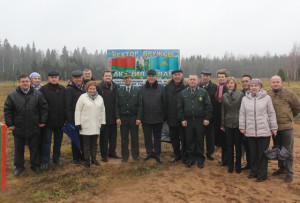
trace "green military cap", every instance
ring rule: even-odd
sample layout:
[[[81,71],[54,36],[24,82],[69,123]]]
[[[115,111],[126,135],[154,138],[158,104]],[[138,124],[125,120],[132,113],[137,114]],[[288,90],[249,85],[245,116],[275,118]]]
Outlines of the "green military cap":
[[[131,74],[127,72],[124,72],[123,74],[123,78],[126,78],[131,77]]]

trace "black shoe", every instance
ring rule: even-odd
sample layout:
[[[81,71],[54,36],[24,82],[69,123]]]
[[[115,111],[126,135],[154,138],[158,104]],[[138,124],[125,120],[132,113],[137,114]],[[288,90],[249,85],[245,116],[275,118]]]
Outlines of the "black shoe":
[[[233,169],[228,169],[228,173],[233,173]]]
[[[64,164],[59,160],[53,160],[53,163],[58,164],[56,165],[62,166]]]
[[[103,157],[102,160],[104,162],[108,162],[108,158],[107,157]]]
[[[220,166],[227,166],[229,164],[225,162],[220,162]]]
[[[88,168],[90,168],[90,158],[89,158],[87,159],[86,159],[85,163],[85,167]]]
[[[47,163],[43,164],[43,169],[44,171],[48,171],[49,169],[49,165],[50,164]]]
[[[186,167],[190,168],[190,167],[194,165],[195,162],[193,161],[187,161],[186,163]]]
[[[31,170],[35,172],[36,174],[40,174],[41,172],[41,171],[40,167],[31,167]]]
[[[14,172],[15,177],[16,176],[19,176],[24,169],[24,167],[17,167]]]
[[[122,159],[122,157],[115,154],[116,155],[113,155],[109,156],[109,158]]]
[[[142,159],[145,161],[150,160],[148,159],[153,158],[153,155],[148,154]]]
[[[210,155],[207,155],[207,159],[212,160],[214,160],[214,156],[212,154],[208,154]]]
[[[280,175],[285,173],[282,169],[278,169],[278,170],[272,173],[272,176],[275,176]]]
[[[198,168],[204,168],[204,163],[205,162],[202,161],[198,162]]]
[[[241,167],[241,170],[247,170],[251,168],[249,165],[245,165]]]
[[[76,159],[72,161],[76,164],[81,164],[81,160],[80,159]]]
[[[256,182],[262,182],[268,178],[265,177],[263,178],[257,178]]]
[[[161,156],[156,156],[156,160],[160,165],[162,162],[162,161],[160,157]]]
[[[122,158],[122,162],[127,162],[128,160],[128,158]]]
[[[138,157],[132,159],[135,161],[139,161],[141,159]]]
[[[180,156],[176,156],[170,161],[172,162],[176,162],[182,159],[181,158]]]
[[[293,176],[289,175],[286,175],[285,179],[283,180],[287,183],[289,183],[293,181]]]
[[[95,158],[92,158],[91,163],[97,166],[101,165],[100,164]]]
[[[236,169],[236,173],[241,173],[241,169]]]
[[[249,174],[248,177],[249,179],[256,178],[258,176],[254,174]]]

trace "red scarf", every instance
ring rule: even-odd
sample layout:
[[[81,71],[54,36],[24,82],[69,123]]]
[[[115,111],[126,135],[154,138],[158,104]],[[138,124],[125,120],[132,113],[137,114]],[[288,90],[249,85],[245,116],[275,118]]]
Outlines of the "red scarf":
[[[223,89],[225,85],[225,81],[224,83],[218,83],[217,88],[217,90],[215,96],[216,100],[220,103],[222,102]]]

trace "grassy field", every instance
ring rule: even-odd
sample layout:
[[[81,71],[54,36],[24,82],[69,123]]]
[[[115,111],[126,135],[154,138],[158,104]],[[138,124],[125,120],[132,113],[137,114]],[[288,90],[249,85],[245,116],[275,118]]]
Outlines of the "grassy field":
[[[65,134],[61,151],[61,159],[63,163],[62,168],[51,163],[50,170],[39,175],[34,174],[29,168],[29,151],[27,146],[25,152],[25,166],[26,170],[22,173],[20,177],[14,177],[13,174],[14,169],[13,162],[14,147],[13,138],[10,131],[8,131],[7,140],[7,191],[0,193],[0,202],[29,202],[56,201],[73,198],[75,195],[83,200],[92,196],[99,196],[104,192],[109,190],[115,186],[119,186],[125,184],[129,179],[140,178],[149,175],[154,175],[161,171],[168,170],[170,167],[181,163],[169,163],[173,154],[171,145],[167,143],[162,143],[162,154],[163,164],[157,164],[155,160],[134,162],[131,160],[127,163],[123,163],[119,160],[111,160],[107,163],[102,162],[100,167],[93,166],[89,169],[85,168],[83,162],[81,166],[73,164],[72,159],[72,154],[69,139]],[[0,120],[4,123],[3,114],[3,105],[8,93],[14,90],[17,86],[16,82],[0,82]],[[300,96],[300,82],[290,82],[289,86],[286,87],[295,91]],[[139,136],[141,156],[145,156],[145,151],[142,131],[140,125],[140,132]],[[270,80],[264,79],[264,90],[270,89]],[[120,154],[120,137],[118,131],[118,140],[117,153]],[[100,160],[99,148],[98,150],[97,159]],[[68,82],[60,82],[64,85]],[[239,82],[239,90],[242,85]],[[220,153],[217,149],[216,153]]]

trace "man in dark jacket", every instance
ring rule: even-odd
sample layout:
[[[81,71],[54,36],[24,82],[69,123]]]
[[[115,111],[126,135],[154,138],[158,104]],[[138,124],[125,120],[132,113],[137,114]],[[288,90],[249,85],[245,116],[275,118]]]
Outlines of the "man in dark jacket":
[[[206,70],[202,70],[204,71],[201,71],[201,77],[202,79],[200,83],[199,82],[199,86],[203,88],[208,92],[212,106],[213,110],[216,103],[215,95],[217,90],[217,85],[211,82],[211,71]],[[204,126],[204,132],[206,139],[206,155],[209,160],[214,160],[214,155],[213,157],[214,149],[214,113],[211,114],[213,115],[208,126]]]
[[[251,169],[251,161],[249,144],[248,139],[245,135],[241,133],[242,135],[242,143],[243,147],[242,150],[245,151],[246,155],[246,162],[247,164],[241,167],[243,168],[240,169],[244,170]],[[241,78],[242,88],[244,88],[240,91],[244,94],[245,97],[247,91],[249,90],[249,84],[252,78],[250,75],[243,75]]]
[[[128,160],[129,156],[128,144],[129,142],[129,130],[131,137],[131,146],[132,156],[135,161],[139,161],[139,146],[138,133],[139,125],[142,119],[142,102],[140,89],[131,85],[131,76],[127,71],[123,75],[123,79],[125,86],[118,89],[117,93],[115,110],[116,112],[116,121],[117,125],[120,125],[121,139],[121,143],[122,161],[125,162]]]
[[[52,137],[52,132],[54,135],[53,158],[53,162],[59,165],[62,165],[62,162],[60,160],[60,155],[61,145],[63,137],[63,133],[62,128],[65,122],[64,110],[65,106],[64,103],[65,103],[64,99],[65,95],[65,87],[59,84],[58,85],[59,77],[59,73],[55,71],[50,71],[48,74],[48,81],[49,81],[46,85],[42,86],[40,90],[42,93],[48,104],[48,119],[42,135],[43,137],[43,149],[42,156],[43,168],[46,172],[49,168],[50,160],[50,153]]]
[[[186,163],[186,167],[191,167],[195,162],[197,160],[199,168],[203,168],[205,159],[204,154],[204,137],[203,126],[209,125],[209,121],[212,116],[212,108],[208,92],[198,86],[199,80],[197,75],[189,75],[189,87],[183,90],[180,95],[178,102],[178,116],[182,122],[182,126],[185,127],[185,131],[187,148],[188,159]]]
[[[166,108],[165,89],[162,85],[158,84],[157,79],[156,71],[152,69],[147,72],[147,80],[145,85],[141,87],[142,98],[143,108],[143,114],[142,123],[144,135],[146,151],[147,155],[144,158],[145,161],[151,158],[155,158],[158,163],[163,163],[160,157],[161,151],[161,136],[163,123],[165,119],[166,113],[165,114]],[[152,137],[152,133],[154,138],[154,142],[153,144]]]
[[[169,126],[169,132],[171,140],[171,142],[174,152],[175,157],[171,160],[171,162],[175,162],[182,159],[183,157],[183,161],[185,162],[186,156],[186,150],[184,132],[184,128],[181,124],[181,122],[178,117],[178,101],[179,95],[182,90],[186,88],[187,84],[184,84],[184,80],[182,72],[182,70],[175,70],[173,71],[172,72],[172,79],[169,84],[166,85],[167,117],[167,122]],[[181,149],[180,146],[180,142],[181,144]]]
[[[97,87],[97,91],[99,95],[101,95],[104,101],[106,116],[106,125],[102,125],[101,129],[100,138],[100,148],[102,160],[103,162],[107,162],[108,161],[108,157],[110,158],[114,158],[121,159],[121,157],[117,155],[115,151],[116,147],[117,139],[117,128],[115,112],[116,96],[119,85],[113,82],[112,79],[112,72],[107,70],[103,72],[103,79],[102,83],[99,83]],[[109,147],[108,149],[108,145],[109,143]]]
[[[39,159],[38,142],[39,141],[38,137],[40,134],[40,127],[44,127],[47,121],[48,107],[47,103],[43,96],[41,92],[36,90],[30,86],[30,80],[28,75],[21,75],[19,78],[19,85],[16,90],[10,93],[7,98],[4,105],[4,115],[6,123],[8,129],[13,131],[15,148],[14,164],[16,167],[14,174],[17,177],[24,169],[24,153],[25,141],[27,140],[29,145],[31,169],[35,172],[39,174],[41,172],[40,167]]]
[[[75,123],[74,118],[75,110],[77,101],[81,95],[81,94],[85,93],[84,86],[82,82],[82,71],[78,70],[74,70],[71,74],[72,74],[72,79],[68,84],[65,90],[65,118],[67,122],[71,123]],[[75,164],[80,164],[81,160],[83,160],[83,155],[80,151],[76,146],[74,142],[71,143],[73,158],[73,160]],[[82,137],[83,136],[79,135],[80,141],[81,147],[83,143]]]

